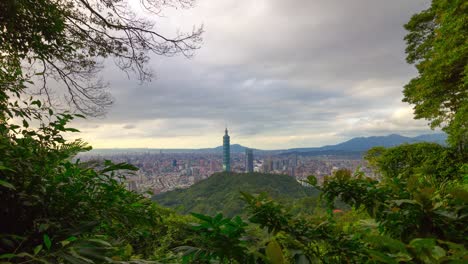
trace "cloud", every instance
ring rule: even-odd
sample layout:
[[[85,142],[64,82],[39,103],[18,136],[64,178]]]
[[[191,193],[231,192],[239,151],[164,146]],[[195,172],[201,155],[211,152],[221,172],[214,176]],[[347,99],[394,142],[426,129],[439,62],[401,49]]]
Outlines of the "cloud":
[[[346,123],[346,124],[342,130],[341,134],[348,137],[380,135],[387,135],[389,132],[402,134],[410,136],[414,136],[426,133],[432,133],[427,127],[427,122],[423,120],[414,120],[411,107],[407,106],[402,106],[394,110],[390,114],[386,113],[377,113],[372,116],[360,118],[349,118]]]
[[[219,0],[215,1],[201,0],[195,9],[183,11],[168,11],[158,25],[168,32],[178,26],[184,28],[203,23],[206,29],[205,42],[194,58],[173,57],[169,58],[153,57],[150,63],[157,75],[152,82],[140,85],[109,66],[103,71],[104,79],[110,82],[112,94],[116,102],[105,118],[89,120],[76,123],[84,132],[82,136],[96,146],[127,147],[140,144],[157,148],[163,145],[167,147],[194,147],[203,144],[207,147],[219,145],[224,126],[228,125],[233,134],[233,141],[257,148],[276,148],[310,146],[334,143],[358,135],[401,133],[412,134],[429,131],[424,121],[413,121],[410,107],[401,102],[403,85],[417,73],[405,61],[404,24],[415,13],[427,7],[429,1],[385,0],[357,0],[353,1],[331,0],[310,1],[306,0]]]
[[[127,124],[122,127],[124,129],[132,129],[136,128],[136,126],[132,124]]]

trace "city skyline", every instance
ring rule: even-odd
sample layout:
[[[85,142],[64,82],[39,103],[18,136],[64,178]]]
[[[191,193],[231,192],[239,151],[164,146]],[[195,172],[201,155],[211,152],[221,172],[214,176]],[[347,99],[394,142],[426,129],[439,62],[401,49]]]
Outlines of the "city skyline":
[[[156,194],[180,188],[186,188],[209,177],[215,173],[224,171],[223,167],[224,157],[222,150],[215,153],[166,153],[156,152],[150,153],[146,152],[134,153],[111,153],[95,155],[88,155],[78,154],[81,161],[95,161],[111,160],[116,163],[127,162],[136,166],[139,170],[133,174],[127,175],[128,188],[141,192],[151,191]],[[321,179],[335,170],[341,168],[346,168],[354,171],[359,167],[369,172],[365,162],[360,157],[343,155],[333,156],[302,156],[294,154],[288,155],[276,155],[256,153],[255,157],[251,156],[252,167],[251,171],[255,172],[290,175],[300,181],[313,174]],[[246,162],[248,157],[245,153],[230,153],[230,172],[237,173],[249,173]]]

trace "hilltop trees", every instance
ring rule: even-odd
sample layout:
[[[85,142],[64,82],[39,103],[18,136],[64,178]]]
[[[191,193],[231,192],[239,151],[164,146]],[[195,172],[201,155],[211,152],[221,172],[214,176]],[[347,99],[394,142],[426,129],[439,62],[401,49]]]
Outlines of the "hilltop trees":
[[[429,120],[432,128],[442,126],[449,135],[449,142],[458,148],[466,156],[468,141],[468,17],[468,3],[463,0],[433,0],[430,8],[414,15],[405,27],[409,32],[405,38],[407,45],[406,53],[408,63],[415,64],[419,74],[404,87],[404,101],[414,105],[415,118]]]

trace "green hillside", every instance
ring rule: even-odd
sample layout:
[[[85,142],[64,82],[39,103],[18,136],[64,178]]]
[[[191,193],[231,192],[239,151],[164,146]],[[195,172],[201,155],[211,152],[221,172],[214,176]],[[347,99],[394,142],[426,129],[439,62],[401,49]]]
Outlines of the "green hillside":
[[[231,216],[241,213],[244,203],[240,198],[240,191],[256,194],[264,192],[275,199],[284,203],[292,203],[292,199],[308,199],[317,197],[318,193],[317,189],[303,187],[292,177],[285,175],[254,173],[245,173],[241,174],[231,173],[216,173],[207,179],[199,182],[187,189],[180,189],[164,193],[152,198],[162,205],[175,208],[182,213],[197,212],[197,213],[210,214],[221,212],[225,215]]]

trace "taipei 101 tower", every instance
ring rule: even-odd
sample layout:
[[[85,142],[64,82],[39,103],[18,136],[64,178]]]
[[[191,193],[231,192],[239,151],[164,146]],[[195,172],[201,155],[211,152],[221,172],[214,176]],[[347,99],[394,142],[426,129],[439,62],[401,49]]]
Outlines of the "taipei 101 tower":
[[[223,170],[226,172],[230,172],[230,136],[228,135],[228,131],[226,127],[225,131],[225,135],[223,137]]]

